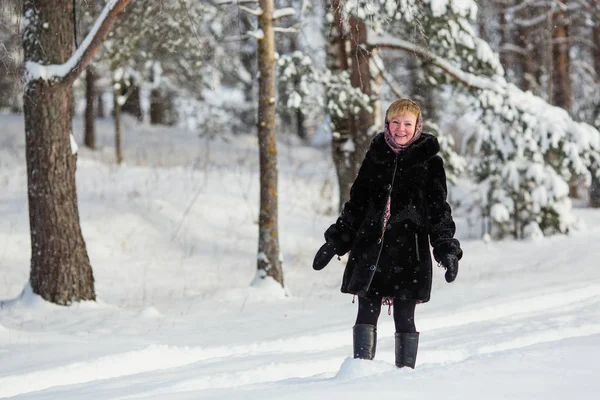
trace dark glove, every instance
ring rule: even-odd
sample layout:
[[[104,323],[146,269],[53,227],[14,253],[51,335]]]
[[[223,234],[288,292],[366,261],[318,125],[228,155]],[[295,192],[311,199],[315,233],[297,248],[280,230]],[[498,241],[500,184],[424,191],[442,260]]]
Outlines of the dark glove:
[[[328,241],[318,250],[315,256],[313,263],[313,270],[320,270],[324,268],[328,264],[335,254],[336,246],[332,241]]]
[[[452,282],[456,279],[458,272],[458,257],[453,254],[445,254],[440,261],[440,265],[446,269],[445,278],[448,283]]]

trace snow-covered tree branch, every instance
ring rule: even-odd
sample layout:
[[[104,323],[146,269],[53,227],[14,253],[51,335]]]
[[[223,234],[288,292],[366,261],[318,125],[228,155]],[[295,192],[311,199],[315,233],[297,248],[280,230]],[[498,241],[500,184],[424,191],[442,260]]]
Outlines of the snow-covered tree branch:
[[[70,86],[91,61],[94,55],[109,32],[116,18],[132,0],[110,0],[104,8],[101,14],[79,48],[75,52],[64,64],[56,65],[45,65],[38,62],[30,60],[25,63],[25,69],[24,76],[26,82],[41,79],[63,85]],[[31,22],[30,19],[34,16],[29,13],[25,18],[24,23],[26,32]],[[43,26],[44,29],[48,27]]]

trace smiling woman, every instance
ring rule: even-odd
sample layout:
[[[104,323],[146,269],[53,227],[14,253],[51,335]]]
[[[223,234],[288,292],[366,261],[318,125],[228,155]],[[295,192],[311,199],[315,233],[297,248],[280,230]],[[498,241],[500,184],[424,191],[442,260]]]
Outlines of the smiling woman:
[[[386,141],[391,148],[395,149],[402,149],[419,139],[422,131],[422,121],[421,110],[418,104],[408,99],[402,99],[394,102],[388,109],[386,113],[386,117],[384,133]]]
[[[313,265],[316,270],[324,268],[335,254],[340,255],[350,252],[342,282],[341,292],[359,295],[358,313],[353,332],[355,358],[374,359],[376,344],[376,327],[382,304],[394,306],[394,319],[396,331],[396,366],[415,368],[419,334],[415,328],[414,315],[416,304],[429,301],[432,284],[432,263],[429,245],[433,246],[433,256],[446,270],[446,280],[451,283],[456,278],[462,251],[458,240],[454,239],[455,227],[447,197],[446,178],[442,159],[438,154],[440,147],[436,137],[422,132],[421,111],[419,105],[408,99],[400,99],[391,104],[387,112],[384,132],[375,136],[350,191],[350,197],[337,221],[325,233],[326,242],[316,254]]]

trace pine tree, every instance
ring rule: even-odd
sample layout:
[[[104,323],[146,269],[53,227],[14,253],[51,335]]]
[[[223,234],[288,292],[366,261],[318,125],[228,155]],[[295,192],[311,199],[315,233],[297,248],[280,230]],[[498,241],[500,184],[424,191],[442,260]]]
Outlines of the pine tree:
[[[106,6],[103,18],[97,22],[95,31],[89,35],[89,41],[73,55],[73,4],[71,0],[25,0],[23,6],[24,23],[23,44],[25,59],[25,84],[24,103],[29,210],[31,245],[31,263],[30,282],[33,292],[48,301],[63,305],[76,301],[95,299],[94,278],[80,224],[75,181],[76,147],[72,134],[72,85],[77,76],[85,69],[116,18],[130,0],[112,0]]]

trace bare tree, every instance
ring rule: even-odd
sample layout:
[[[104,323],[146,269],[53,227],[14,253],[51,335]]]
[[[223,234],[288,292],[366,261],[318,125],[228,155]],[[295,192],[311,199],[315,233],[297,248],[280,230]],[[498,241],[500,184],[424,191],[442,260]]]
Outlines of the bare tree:
[[[275,69],[276,63],[274,51],[274,29],[273,22],[274,0],[260,0],[259,4],[262,11],[258,18],[258,52],[259,87],[258,124],[258,136],[260,167],[260,198],[259,235],[257,265],[258,271],[262,271],[277,281],[283,286],[283,275],[280,257],[278,234],[278,175],[275,121],[276,112],[275,95]]]
[[[23,44],[25,59],[25,85],[24,102],[29,211],[31,244],[31,260],[30,283],[34,292],[46,300],[62,305],[81,300],[95,300],[94,278],[80,224],[75,181],[76,159],[76,148],[72,133],[72,83],[86,67],[108,33],[114,21],[131,0],[111,0],[105,7],[103,12],[77,52],[73,55],[73,0],[25,0],[23,6],[24,23]]]

